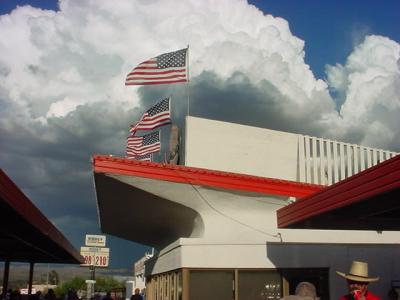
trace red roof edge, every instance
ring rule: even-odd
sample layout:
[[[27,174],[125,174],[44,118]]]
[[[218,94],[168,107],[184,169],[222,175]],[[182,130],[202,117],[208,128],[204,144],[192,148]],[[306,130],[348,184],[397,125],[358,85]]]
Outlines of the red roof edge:
[[[78,263],[83,263],[83,258],[64,236],[43,214],[29,199],[7,175],[1,168],[0,170],[0,196],[6,203],[29,223],[36,228],[45,236],[57,244],[68,253]]]
[[[316,193],[303,198],[289,205],[282,208],[277,211],[278,227],[283,228],[288,227],[293,224],[304,220],[311,217],[370,198],[377,195],[400,187],[400,155],[398,155],[335,184],[328,187]]]
[[[290,181],[233,173],[199,168],[150,162],[144,162],[123,158],[101,155],[93,155],[93,167],[95,173],[108,173],[140,177],[179,183],[192,184],[236,190],[252,192],[273,195],[303,197],[314,193],[324,188],[318,185],[294,182]]]

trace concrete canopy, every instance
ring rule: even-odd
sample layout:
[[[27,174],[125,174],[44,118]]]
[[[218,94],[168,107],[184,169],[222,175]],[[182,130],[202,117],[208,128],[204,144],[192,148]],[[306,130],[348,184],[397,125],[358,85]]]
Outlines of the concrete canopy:
[[[208,210],[212,204],[204,200],[205,189],[228,192],[232,201],[239,198],[271,195],[285,197],[301,197],[320,190],[321,186],[267,178],[189,167],[137,161],[100,155],[94,155],[93,160],[95,185],[100,223],[103,232],[157,248],[161,248],[182,237],[190,237],[194,238],[203,236],[205,217],[210,222]]]
[[[0,260],[5,261],[30,262],[33,263],[66,263],[75,264],[82,263],[83,259],[70,243],[63,235],[34,205],[5,173],[4,171],[0,169]]]
[[[341,229],[386,231],[393,230],[400,231],[400,156],[396,156],[388,160],[322,190],[312,195],[303,198],[294,203],[282,208],[277,211],[278,227],[283,228],[306,229]]]

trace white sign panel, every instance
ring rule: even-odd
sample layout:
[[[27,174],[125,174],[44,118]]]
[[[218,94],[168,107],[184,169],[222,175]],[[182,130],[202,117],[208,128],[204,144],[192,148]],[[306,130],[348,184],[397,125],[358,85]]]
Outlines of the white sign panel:
[[[89,251],[85,251],[85,249],[83,248],[87,248],[89,247],[81,247],[80,255],[84,258],[84,263],[80,265],[83,266],[93,266],[94,262],[94,253]]]
[[[28,295],[28,288],[21,288],[20,291],[21,294],[24,295]],[[33,288],[31,290],[31,294],[33,295],[37,293],[35,292],[37,292],[35,288]]]
[[[109,248],[99,247],[81,247],[81,252],[86,252],[101,253],[99,252],[104,253],[110,253]]]
[[[106,236],[102,235],[91,235],[87,234],[86,236],[85,243],[86,246],[105,247],[106,243]]]
[[[94,263],[96,267],[108,267],[109,263],[109,253],[95,253],[94,258]]]
[[[104,267],[108,267],[109,263],[109,248],[91,247],[81,247],[81,249],[80,253],[84,258],[84,264],[81,264],[81,266],[87,266]]]

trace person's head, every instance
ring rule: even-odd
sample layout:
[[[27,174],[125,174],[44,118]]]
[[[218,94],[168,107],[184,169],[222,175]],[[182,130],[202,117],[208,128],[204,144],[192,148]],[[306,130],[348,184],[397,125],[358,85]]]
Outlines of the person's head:
[[[346,279],[349,291],[350,293],[359,290],[363,296],[368,289],[369,283],[379,280],[379,277],[369,277],[368,272],[368,264],[365,262],[353,261],[348,274],[343,273],[337,271],[336,273],[340,276]]]
[[[140,294],[140,289],[138,288],[135,289],[135,293],[136,295]]]
[[[317,295],[315,286],[312,283],[308,282],[300,282],[296,287],[296,288],[295,292],[296,296],[305,297],[315,299]]]
[[[366,295],[365,294],[368,289],[368,286],[369,282],[363,282],[351,280],[347,279],[347,284],[349,292],[352,293],[355,291],[359,290],[360,291],[362,295]]]

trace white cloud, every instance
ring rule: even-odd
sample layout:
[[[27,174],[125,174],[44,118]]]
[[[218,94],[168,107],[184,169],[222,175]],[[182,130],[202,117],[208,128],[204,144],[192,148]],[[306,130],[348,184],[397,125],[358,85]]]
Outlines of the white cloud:
[[[91,1],[63,0],[59,2],[60,10],[56,12],[38,9],[27,6],[17,8],[11,14],[0,16],[0,36],[8,38],[0,40],[0,93],[2,102],[11,110],[2,112],[3,116],[21,118],[22,125],[39,119],[45,126],[50,117],[64,118],[82,105],[94,105],[105,102],[111,105],[121,105],[126,111],[139,104],[141,95],[137,87],[124,87],[124,78],[131,68],[144,60],[167,51],[172,51],[190,45],[190,75],[193,82],[205,72],[216,75],[221,80],[232,80],[239,73],[250,81],[251,87],[265,92],[265,106],[273,99],[275,105],[280,106],[283,113],[281,122],[290,122],[290,117],[297,120],[314,119],[314,129],[307,129],[334,137],[351,139],[347,133],[356,130],[359,138],[353,142],[370,143],[376,146],[394,147],[396,143],[374,130],[368,130],[369,125],[387,129],[389,136],[397,136],[399,125],[395,118],[399,105],[399,44],[385,37],[370,36],[357,46],[344,65],[327,66],[327,82],[315,78],[308,65],[304,61],[304,42],[291,33],[288,22],[282,18],[265,15],[255,7],[242,0],[200,1],[142,1],[120,0],[117,5],[106,0]],[[339,114],[328,91],[328,85],[343,101]]]
[[[392,148],[399,146],[396,137],[400,131],[400,45],[390,39],[379,36],[368,36],[361,44],[357,46],[344,65],[329,66],[327,70],[330,86],[344,95],[344,102],[340,110],[342,118],[334,122],[334,129],[338,128],[342,134],[355,128],[364,134],[361,142],[371,146]]]
[[[65,0],[60,2],[60,11],[56,13],[28,7],[19,8],[10,15],[2,16],[1,22],[9,24],[1,29],[2,36],[15,36],[15,40],[0,48],[1,64],[10,70],[1,86],[8,91],[11,99],[26,109],[26,114],[36,118],[65,115],[72,110],[71,99],[83,98],[85,102],[130,100],[137,103],[132,97],[136,89],[123,87],[124,77],[131,67],[150,57],[191,44],[191,75],[195,77],[205,70],[212,71],[225,79],[237,71],[243,72],[256,84],[263,80],[269,80],[284,94],[299,104],[310,99],[312,91],[324,89],[326,85],[320,80],[316,80],[304,61],[304,42],[291,34],[287,21],[267,15],[243,1],[189,1],[181,2],[167,1],[143,2],[121,1],[116,5],[110,5],[109,1],[71,1]],[[62,110],[64,103],[68,108]],[[16,53],[14,49],[22,50]]]

